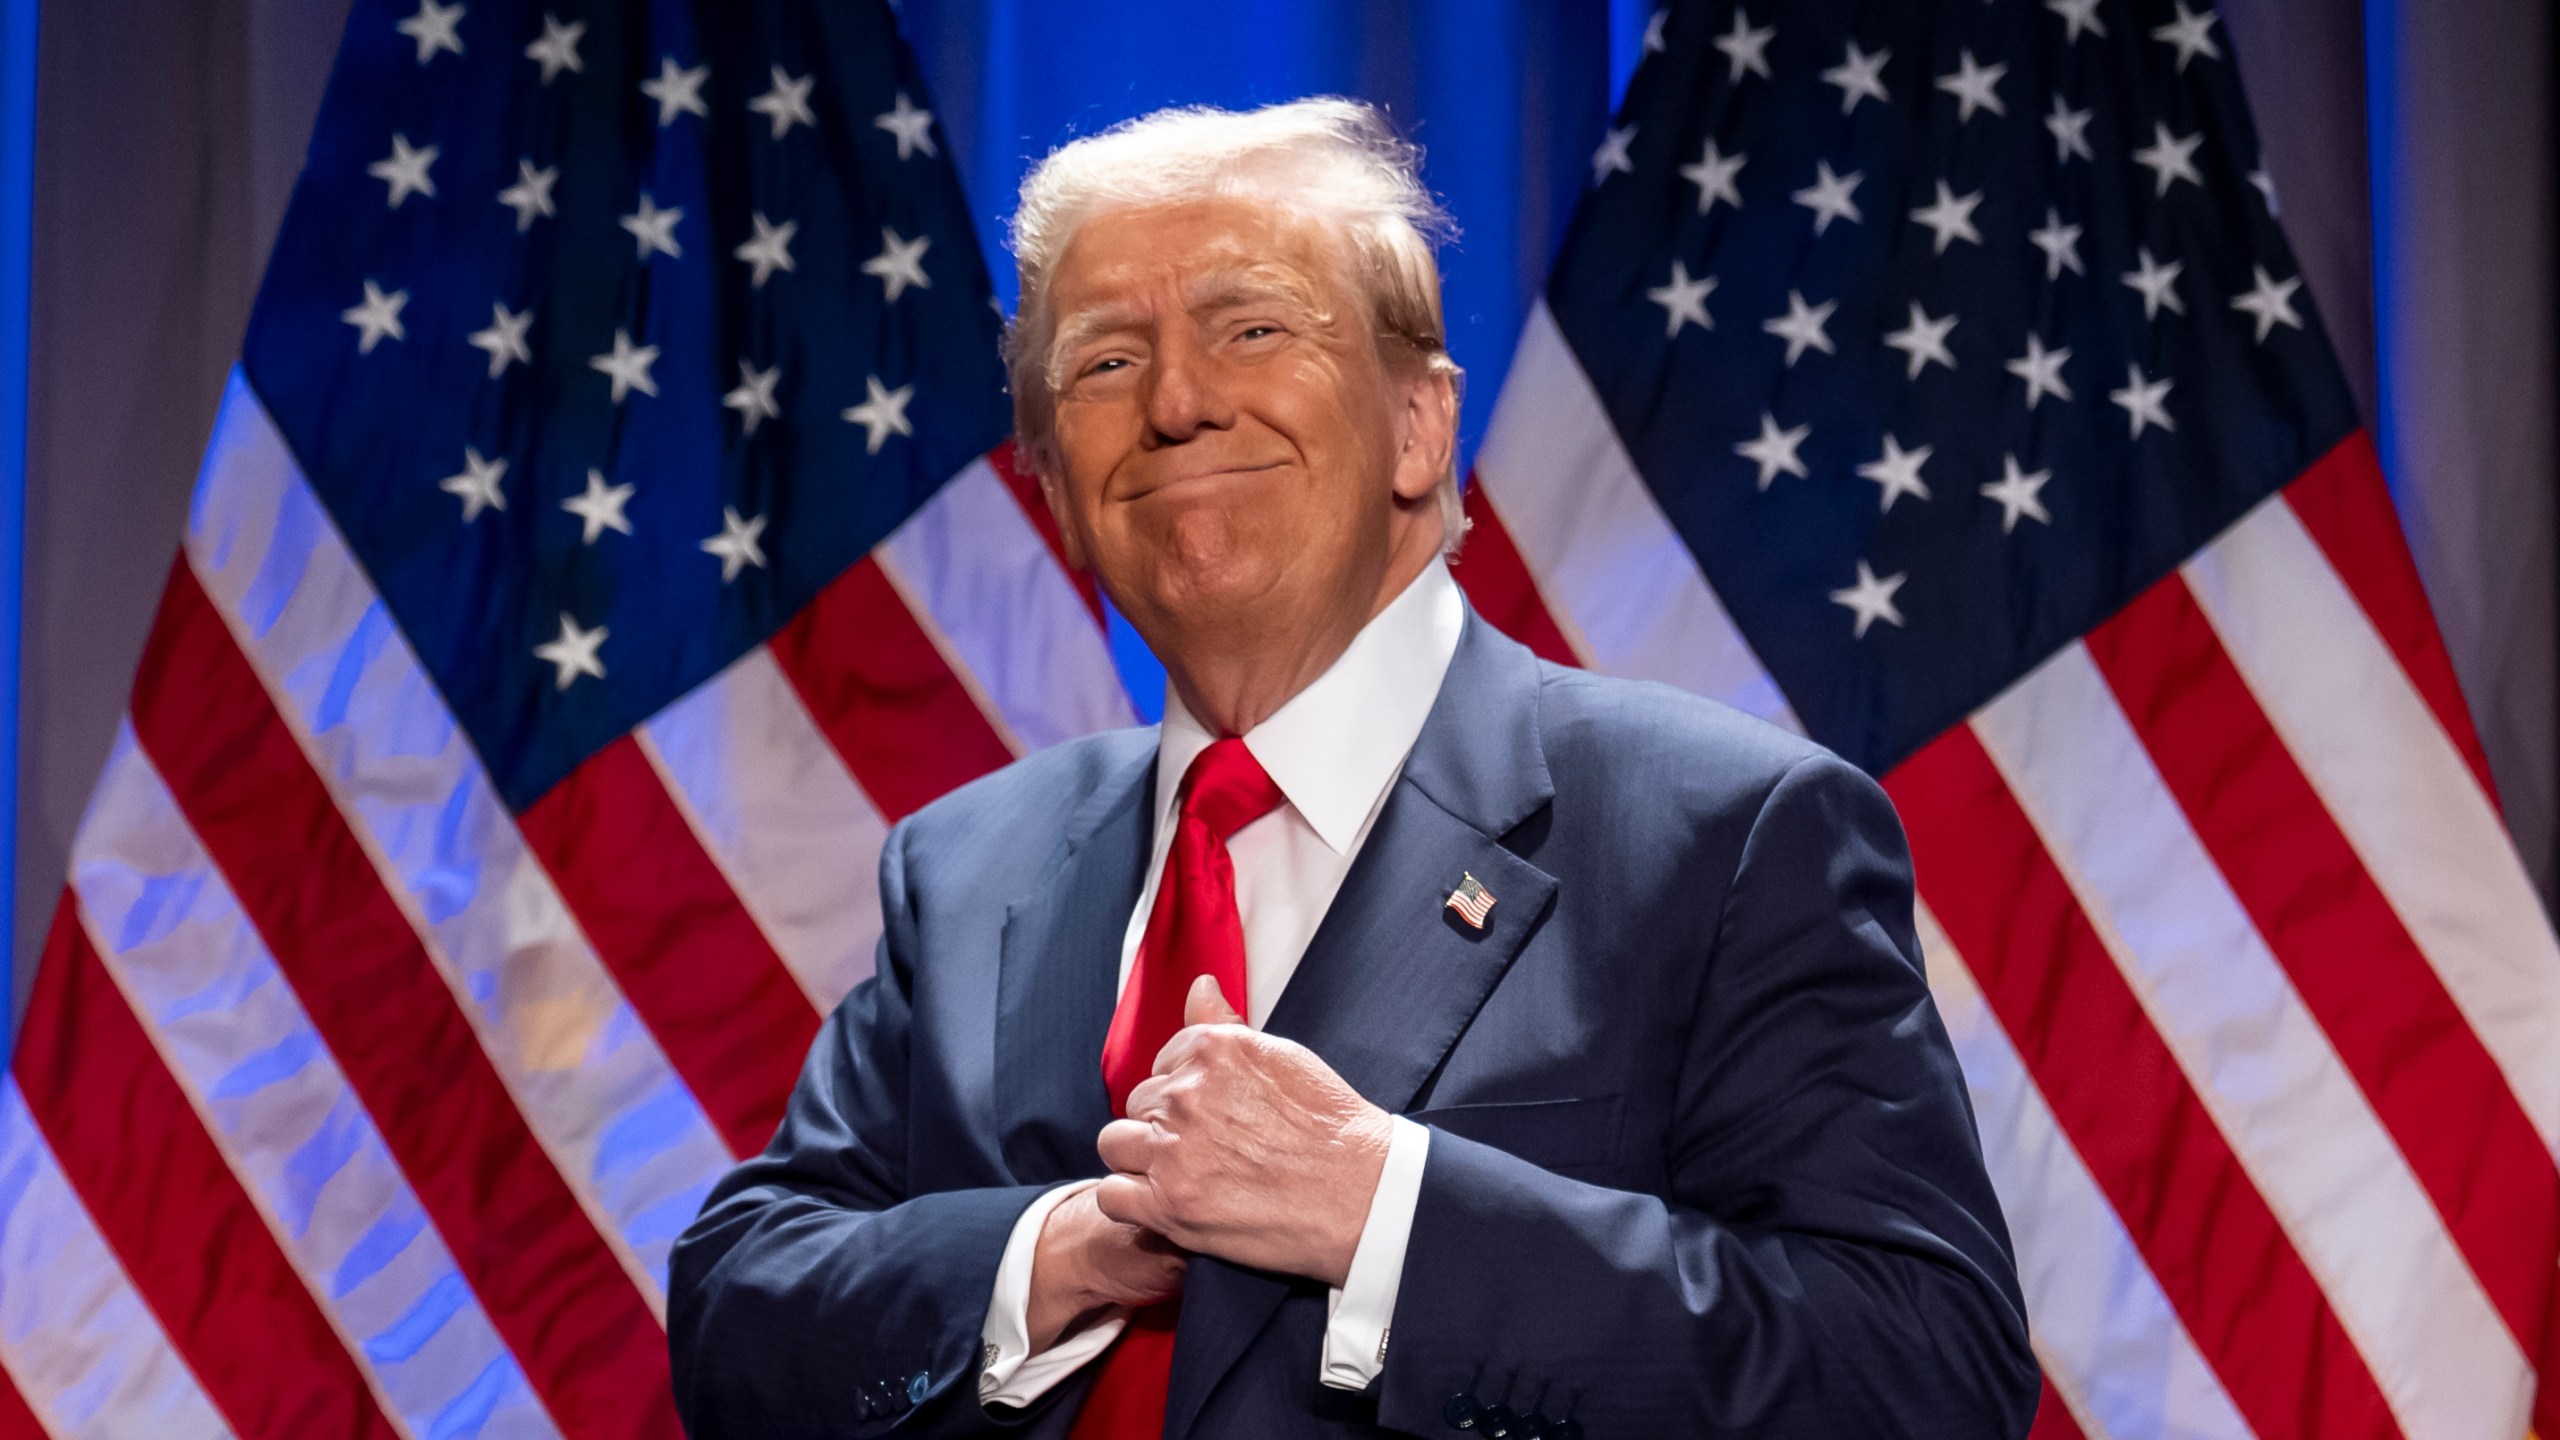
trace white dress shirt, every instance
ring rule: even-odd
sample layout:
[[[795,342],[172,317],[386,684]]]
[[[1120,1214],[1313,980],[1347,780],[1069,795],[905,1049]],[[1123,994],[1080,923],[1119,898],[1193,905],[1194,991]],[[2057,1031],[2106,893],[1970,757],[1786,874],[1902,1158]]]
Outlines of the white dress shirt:
[[[1285,797],[1282,806],[1238,830],[1228,842],[1246,952],[1248,1021],[1263,1027],[1364,843],[1423,727],[1459,642],[1465,606],[1444,562],[1436,560],[1360,631],[1333,665],[1242,739]],[[1319,1378],[1335,1388],[1362,1390],[1381,1370],[1428,1147],[1428,1130],[1396,1116],[1387,1158],[1343,1287],[1332,1290]],[[1118,1312],[1035,1355],[1029,1348],[1028,1310],[1036,1239],[1054,1206],[1096,1181],[1053,1188],[1018,1220],[1001,1261],[985,1324],[981,1400],[990,1405],[1024,1406],[1106,1350],[1126,1323]],[[1125,932],[1118,977],[1126,985],[1164,868],[1178,784],[1196,756],[1215,739],[1169,690],[1156,763],[1153,849],[1144,885]]]

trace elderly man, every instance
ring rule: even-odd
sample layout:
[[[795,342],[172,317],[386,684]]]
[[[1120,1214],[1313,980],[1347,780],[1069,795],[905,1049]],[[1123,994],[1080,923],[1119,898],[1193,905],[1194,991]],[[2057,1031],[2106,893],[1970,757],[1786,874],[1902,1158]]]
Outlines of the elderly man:
[[[1470,614],[1453,581],[1455,391],[1415,154],[1362,106],[1319,100],[1245,113],[1169,111],[1061,149],[1028,179],[1014,227],[1023,298],[1011,359],[1019,433],[1068,542],[1165,662],[1171,685],[1161,730],[1102,735],[1029,758],[910,817],[886,846],[879,970],[827,1020],[774,1144],[721,1183],[675,1252],[669,1318],[679,1405],[697,1436],[952,1435],[1293,1437],[1455,1432],[1542,1437],[2023,1435],[2038,1393],[2011,1257],[1955,1064],[1922,980],[1905,846],[1881,791],[1823,750],[1698,698],[1547,666]]]

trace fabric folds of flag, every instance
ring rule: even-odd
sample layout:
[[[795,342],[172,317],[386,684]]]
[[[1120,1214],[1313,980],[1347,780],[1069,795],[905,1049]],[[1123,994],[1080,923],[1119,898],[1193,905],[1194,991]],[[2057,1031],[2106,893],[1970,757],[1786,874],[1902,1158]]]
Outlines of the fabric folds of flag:
[[[128,716],[85,820],[0,1107],[0,1393],[13,1435],[674,1436],[662,1319],[668,1248],[720,1172],[768,1139],[819,1016],[869,971],[879,924],[871,877],[889,823],[1027,748],[1132,720],[1089,592],[1067,573],[1009,453],[992,293],[928,97],[883,1],[732,0],[684,5],[357,0],[297,192],[222,407]]]
[[[1845,0],[1797,5],[1677,0],[1659,15],[1478,456],[1461,577],[1481,611],[1554,660],[1673,683],[1804,731],[1882,777],[1911,835],[1932,987],[1962,1060],[2015,1243],[2048,1392],[2039,1434],[2480,1437],[2560,1433],[2552,1326],[2560,1082],[2560,952],[2514,851],[2377,467],[2279,223],[2225,30],[2188,0]]]

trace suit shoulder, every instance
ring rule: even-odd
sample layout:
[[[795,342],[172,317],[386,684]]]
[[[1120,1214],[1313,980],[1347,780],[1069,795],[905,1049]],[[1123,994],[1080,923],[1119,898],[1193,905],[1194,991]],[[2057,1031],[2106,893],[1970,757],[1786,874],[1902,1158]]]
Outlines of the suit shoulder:
[[[1816,742],[1723,703],[1655,682],[1602,676],[1541,661],[1540,739],[1559,785],[1580,784],[1639,787],[1656,798],[1672,796],[1721,810],[1738,804],[1754,810],[1786,776],[1802,767],[1816,771],[1838,770],[1863,779],[1863,774]]]
[[[994,849],[1017,860],[1042,855],[1065,831],[1068,823],[1110,783],[1121,781],[1155,752],[1157,732],[1152,726],[1103,732],[1050,746],[945,794],[898,823],[908,845],[924,852],[943,854]]]

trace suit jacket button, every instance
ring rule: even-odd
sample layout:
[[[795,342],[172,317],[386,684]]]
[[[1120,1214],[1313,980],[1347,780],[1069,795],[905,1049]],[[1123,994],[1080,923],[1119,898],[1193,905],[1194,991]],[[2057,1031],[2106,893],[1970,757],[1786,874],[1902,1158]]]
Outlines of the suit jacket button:
[[[926,1371],[919,1371],[909,1380],[906,1390],[906,1398],[910,1406],[921,1405],[930,1391],[930,1374]]]
[[[1480,1423],[1481,1433],[1491,1440],[1505,1440],[1518,1434],[1518,1416],[1505,1405],[1497,1404],[1483,1409]]]
[[[1463,1431],[1475,1428],[1480,1416],[1480,1406],[1472,1392],[1462,1391],[1452,1394],[1444,1404],[1443,1419],[1450,1428]]]

